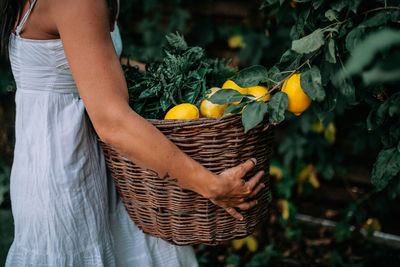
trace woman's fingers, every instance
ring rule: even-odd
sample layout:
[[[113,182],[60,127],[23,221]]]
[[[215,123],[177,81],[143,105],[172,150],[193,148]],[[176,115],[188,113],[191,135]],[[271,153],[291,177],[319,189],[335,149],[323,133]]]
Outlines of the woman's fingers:
[[[236,212],[235,208],[225,208],[226,211],[233,217],[239,220],[243,220],[243,216],[237,211]]]
[[[246,184],[250,190],[252,192],[255,186],[259,184],[260,180],[264,174],[264,171],[260,170],[262,171],[257,172],[257,174],[252,177],[247,183],[246,181]]]
[[[261,183],[257,185],[256,189],[252,191],[252,192],[248,197],[248,198],[252,198],[256,196],[265,186],[265,184]]]
[[[251,158],[243,163],[229,169],[228,170],[230,174],[235,174],[235,177],[242,178],[248,172],[252,169],[253,169],[257,162],[255,158]]]
[[[258,201],[256,200],[252,200],[254,201],[246,202],[238,205],[236,206],[242,210],[245,210],[250,209],[256,205],[257,205]]]

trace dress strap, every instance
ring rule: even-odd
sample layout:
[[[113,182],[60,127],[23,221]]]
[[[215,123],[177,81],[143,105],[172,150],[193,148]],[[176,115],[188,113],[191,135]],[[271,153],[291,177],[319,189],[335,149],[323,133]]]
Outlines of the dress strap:
[[[30,6],[30,7],[22,19],[19,25],[17,26],[15,31],[17,36],[19,36],[21,31],[22,31],[22,29],[32,10],[37,0],[33,0],[33,1]]]
[[[120,11],[120,0],[117,0],[117,7],[116,20],[118,19]]]

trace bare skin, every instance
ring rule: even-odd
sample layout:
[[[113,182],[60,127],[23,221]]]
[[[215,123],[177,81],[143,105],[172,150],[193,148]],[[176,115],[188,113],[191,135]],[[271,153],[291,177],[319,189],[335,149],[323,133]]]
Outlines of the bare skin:
[[[96,132],[103,141],[109,144],[143,168],[154,170],[162,176],[168,175],[177,179],[178,184],[184,188],[192,190],[202,195],[223,208],[236,219],[243,219],[242,215],[234,208],[249,209],[256,205],[256,200],[251,200],[265,185],[259,182],[264,173],[260,171],[246,183],[242,178],[255,166],[255,160],[249,160],[242,164],[227,170],[217,176],[181,151],[149,122],[134,112],[128,105],[128,92],[121,65],[115,51],[110,34],[110,26],[106,1],[92,0],[39,0],[35,6],[34,11],[30,16],[21,34],[22,38],[39,39],[54,39],[61,38],[65,53],[80,94]],[[28,2],[23,13],[28,9]]]

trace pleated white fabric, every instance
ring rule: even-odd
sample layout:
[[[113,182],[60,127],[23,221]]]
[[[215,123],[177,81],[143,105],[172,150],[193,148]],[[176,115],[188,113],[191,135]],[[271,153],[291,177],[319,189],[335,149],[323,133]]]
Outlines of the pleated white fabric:
[[[198,266],[192,247],[178,247],[167,243],[163,240],[147,236],[134,225],[117,196],[113,182],[107,175],[103,156],[69,68],[60,39],[50,40],[35,40],[22,38],[18,35],[26,18],[10,38],[9,53],[13,73],[17,86],[16,101],[16,120],[15,124],[16,140],[11,178],[11,199],[15,230],[15,238],[7,256],[6,267],[28,266],[55,267],[71,266],[75,267],[128,266],[151,266],[182,267]]]

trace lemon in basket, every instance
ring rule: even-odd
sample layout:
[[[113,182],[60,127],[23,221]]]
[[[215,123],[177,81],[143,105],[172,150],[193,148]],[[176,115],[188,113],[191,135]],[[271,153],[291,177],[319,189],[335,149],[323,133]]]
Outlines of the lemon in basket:
[[[248,90],[248,94],[252,95],[257,98],[260,98],[257,101],[264,101],[264,102],[269,100],[270,98],[270,94],[266,94],[268,93],[267,87],[266,89],[264,86],[256,86],[247,88]],[[265,96],[261,98],[258,97],[264,96],[262,95],[266,95]]]
[[[292,76],[283,83],[282,89],[281,91],[286,93],[288,95],[289,103],[287,107],[287,110],[293,113],[297,116],[298,116],[308,108],[311,103],[311,98],[306,95],[303,90],[301,86],[300,79],[300,74],[293,74]]]
[[[222,89],[232,89],[237,91],[241,93],[242,94],[247,94],[248,90],[247,88],[243,88],[239,86],[234,82],[232,80],[228,80],[223,84]],[[239,101],[235,102],[232,102],[232,104],[237,104],[241,102]]]
[[[203,99],[200,105],[200,112],[203,117],[211,118],[220,117],[222,116],[224,112],[228,105],[227,104],[223,105],[221,105],[215,104],[210,101],[206,99]],[[209,97],[219,90],[221,89],[217,87],[213,87],[212,89],[211,87],[211,93],[207,94],[207,97]]]
[[[194,105],[189,103],[184,103],[175,106],[169,110],[165,116],[164,120],[175,119],[198,119],[199,117],[199,112],[198,108]]]

